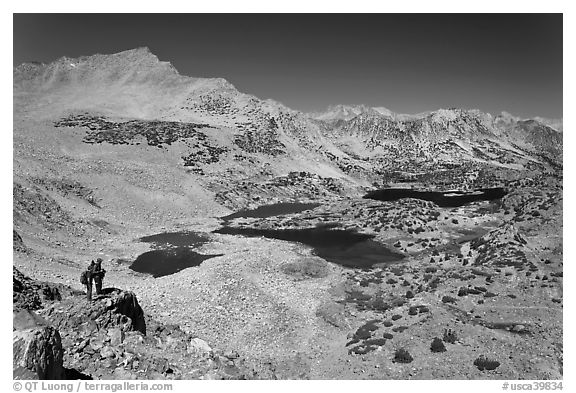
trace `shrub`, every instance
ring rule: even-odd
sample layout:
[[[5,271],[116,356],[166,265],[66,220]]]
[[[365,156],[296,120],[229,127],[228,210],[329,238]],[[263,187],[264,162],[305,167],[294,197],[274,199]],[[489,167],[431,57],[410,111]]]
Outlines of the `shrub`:
[[[382,293],[377,293],[373,298],[367,302],[367,306],[371,309],[376,311],[380,311],[384,312],[390,308],[390,305],[385,301]]]
[[[474,364],[480,371],[487,370],[493,370],[497,368],[500,364],[498,361],[494,360],[488,358],[483,355],[479,356],[474,362]]]
[[[442,297],[442,302],[445,303],[456,303],[457,300],[454,298],[446,295]]]
[[[443,341],[447,343],[453,344],[456,342],[457,338],[457,336],[455,332],[451,329],[446,329],[444,330]]]
[[[440,338],[436,337],[435,337],[432,342],[431,347],[431,351],[434,352],[445,352],[446,350],[446,346],[445,348],[444,344]]]
[[[394,297],[390,302],[390,306],[393,308],[397,308],[403,306],[407,301],[406,299],[399,297]]]
[[[429,284],[429,287],[432,289],[436,289],[440,283],[440,279],[439,277],[435,277]]]
[[[393,361],[397,363],[411,363],[413,360],[413,358],[408,351],[403,348],[398,348],[395,352],[394,360]]]

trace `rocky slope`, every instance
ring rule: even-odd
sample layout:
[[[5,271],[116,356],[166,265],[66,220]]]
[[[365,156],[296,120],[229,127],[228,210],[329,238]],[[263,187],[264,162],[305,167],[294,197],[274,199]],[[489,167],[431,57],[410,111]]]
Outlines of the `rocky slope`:
[[[494,116],[474,110],[446,109],[415,115],[397,115],[383,108],[338,106],[321,114],[307,115],[276,102],[241,93],[224,79],[185,77],[144,48],[114,54],[60,59],[50,64],[24,64],[14,69],[14,204],[14,265],[33,280],[14,273],[14,308],[37,311],[60,333],[64,368],[95,378],[198,378],[202,377],[247,378],[554,378],[561,374],[562,262],[562,121],[517,118],[507,114]],[[220,217],[242,208],[292,201],[321,203],[311,211],[277,217],[233,221],[232,227],[301,229],[328,224],[372,235],[375,241],[405,255],[401,270],[383,266],[363,271],[330,264],[299,243],[208,233],[221,227]],[[183,230],[203,232],[209,241],[197,251],[214,256],[197,266],[158,278],[131,270],[128,265],[151,246],[136,240],[142,236]],[[440,190],[467,190],[504,186],[509,194],[498,203],[485,202],[452,209],[413,199],[385,202],[360,199],[375,186],[410,187]],[[116,289],[86,308],[77,275],[96,254],[104,258],[108,273],[105,285]],[[449,363],[430,352],[431,335],[442,336],[444,329],[453,329],[460,338],[446,346]],[[33,342],[32,336],[55,347],[51,359],[60,359],[56,333],[37,326],[18,342]],[[120,307],[134,300],[134,292],[145,313],[146,335],[142,330],[142,317]],[[502,364],[494,370],[479,370],[473,362],[483,356]],[[409,348],[414,364],[393,361],[399,348]],[[526,355],[505,359],[515,347],[525,348]],[[512,335],[509,330],[520,324],[531,334]],[[493,330],[499,318],[516,324]],[[538,342],[547,342],[546,350],[533,354]],[[32,373],[29,360],[14,362]],[[472,307],[484,314],[469,314]]]
[[[256,373],[241,366],[242,361],[237,354],[217,352],[204,340],[185,333],[176,325],[164,325],[145,315],[134,293],[106,287],[104,293],[91,302],[87,301],[84,294],[63,286],[64,296],[53,286],[30,279],[14,268],[13,274],[14,286],[14,379],[21,379],[236,379],[255,378]],[[38,300],[38,287],[51,289],[59,295]],[[35,301],[23,301],[31,298]]]

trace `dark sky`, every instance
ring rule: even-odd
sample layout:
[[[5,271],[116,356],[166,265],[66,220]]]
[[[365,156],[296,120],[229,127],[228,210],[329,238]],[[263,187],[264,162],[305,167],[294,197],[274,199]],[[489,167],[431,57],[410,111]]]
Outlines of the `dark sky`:
[[[169,61],[184,75],[204,77],[225,77],[241,91],[263,98],[273,98],[292,108],[306,111],[321,110],[331,104],[365,104],[371,106],[384,106],[399,113],[414,113],[448,107],[477,108],[494,114],[504,110],[520,116],[562,117],[562,14],[215,14],[14,14],[14,65],[31,60],[50,62],[62,56],[74,57],[99,53],[111,53],[146,45],[162,60]]]

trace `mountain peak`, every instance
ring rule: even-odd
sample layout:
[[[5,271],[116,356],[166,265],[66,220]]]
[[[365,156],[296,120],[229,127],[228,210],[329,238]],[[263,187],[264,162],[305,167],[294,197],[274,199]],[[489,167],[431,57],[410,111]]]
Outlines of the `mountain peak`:
[[[153,54],[149,48],[148,46],[142,46],[140,47],[135,48],[127,50],[125,51],[127,52],[135,52]]]
[[[392,111],[385,107],[374,107],[372,109],[381,114],[385,116],[394,117],[395,117],[396,114]]]
[[[159,58],[146,46],[126,50],[109,55],[100,55],[103,56],[114,56],[118,57],[148,59],[153,60],[159,62]]]
[[[15,86],[26,89],[43,90],[75,85],[82,86],[95,84],[101,86],[112,83],[164,83],[168,81],[177,81],[182,78],[176,69],[168,62],[162,61],[145,46],[112,54],[97,54],[89,56],[83,56],[75,58],[64,56],[49,64],[35,63],[26,63],[14,68],[14,82]]]
[[[317,120],[329,121],[344,120],[350,120],[355,117],[361,114],[366,113],[374,113],[375,111],[371,108],[364,105],[345,105],[340,104],[329,106],[326,110],[322,112],[318,112],[310,114],[311,117]]]

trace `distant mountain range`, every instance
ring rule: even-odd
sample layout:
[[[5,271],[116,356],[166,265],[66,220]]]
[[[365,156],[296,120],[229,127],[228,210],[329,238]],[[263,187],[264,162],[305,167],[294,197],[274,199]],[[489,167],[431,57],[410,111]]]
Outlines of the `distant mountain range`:
[[[339,120],[343,120],[348,121],[360,115],[369,114],[386,116],[395,120],[408,121],[427,117],[432,111],[415,114],[398,114],[384,107],[370,107],[363,105],[335,105],[328,107],[325,111],[310,113],[310,117],[327,122],[335,122]],[[540,117],[536,117],[528,119],[524,119],[520,117],[514,116],[507,112],[504,112],[494,117],[495,126],[503,127],[507,127],[511,126],[519,121],[528,120],[534,120],[558,131],[562,133],[563,124],[562,119],[552,119]]]
[[[562,120],[539,118],[521,119],[505,112],[496,116],[476,110],[450,108],[412,115],[394,113],[383,107],[336,105],[321,113],[306,114],[289,108],[273,100],[264,100],[238,91],[231,83],[221,78],[197,78],[180,75],[170,63],[161,61],[145,47],[109,55],[94,55],[75,59],[64,57],[50,64],[26,63],[14,68],[14,91],[15,103],[32,100],[36,105],[54,108],[48,113],[61,118],[71,114],[84,113],[124,120],[165,121],[205,124],[221,131],[210,136],[213,146],[226,152],[204,166],[203,173],[208,175],[219,168],[242,166],[246,174],[253,173],[255,163],[268,166],[272,177],[291,171],[306,171],[320,175],[366,184],[396,172],[410,173],[442,171],[466,164],[474,169],[556,171],[562,168]],[[249,155],[250,161],[240,158]]]

